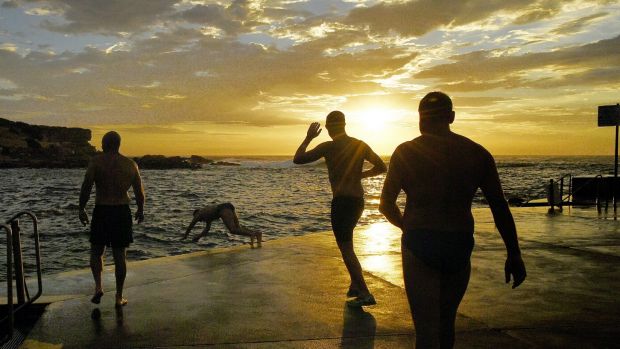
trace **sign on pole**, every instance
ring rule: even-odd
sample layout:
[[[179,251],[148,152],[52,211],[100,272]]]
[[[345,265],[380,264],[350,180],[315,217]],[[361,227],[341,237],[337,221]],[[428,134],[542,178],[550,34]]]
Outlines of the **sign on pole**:
[[[612,105],[598,106],[598,127],[611,126],[616,126],[620,124],[620,105]]]
[[[614,176],[612,184],[612,191],[614,214],[614,219],[617,219],[617,202],[618,200],[616,196],[616,184],[618,177],[618,151],[619,137],[620,115],[620,104],[614,105],[598,106],[598,127],[607,126],[615,126],[615,143],[614,166]]]

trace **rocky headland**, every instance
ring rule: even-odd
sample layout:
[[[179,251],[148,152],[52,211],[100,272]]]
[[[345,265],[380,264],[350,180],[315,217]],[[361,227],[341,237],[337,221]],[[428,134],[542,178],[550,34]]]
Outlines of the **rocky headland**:
[[[32,125],[22,122],[16,122],[0,118],[0,168],[83,168],[87,166],[91,157],[97,153],[96,148],[89,143],[93,134],[90,129]],[[196,155],[188,157],[175,156],[169,157],[161,155],[147,155],[133,158],[141,169],[199,169],[206,165],[215,166],[239,166],[239,164],[225,161],[216,161]]]
[[[90,130],[81,128],[74,128],[33,125],[21,122],[16,122],[0,118],[0,168],[17,168],[21,167],[42,168],[76,168],[85,167],[92,156],[96,153],[96,148],[89,143],[92,135]]]

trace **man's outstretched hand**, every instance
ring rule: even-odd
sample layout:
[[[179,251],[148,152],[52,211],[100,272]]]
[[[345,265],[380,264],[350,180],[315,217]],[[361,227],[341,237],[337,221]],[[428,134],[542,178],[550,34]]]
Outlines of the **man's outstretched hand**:
[[[320,124],[321,123],[315,122],[309,126],[307,133],[307,139],[313,139],[319,136],[322,130]]]
[[[525,266],[523,261],[520,255],[515,255],[507,257],[505,264],[505,282],[509,283],[512,275],[513,284],[512,287],[513,289],[519,286],[525,279],[527,274]]]

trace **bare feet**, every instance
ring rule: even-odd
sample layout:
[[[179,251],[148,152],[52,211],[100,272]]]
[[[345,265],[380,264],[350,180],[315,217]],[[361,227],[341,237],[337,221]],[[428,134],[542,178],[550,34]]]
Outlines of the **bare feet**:
[[[251,241],[250,243],[251,247],[254,247],[254,241],[255,239],[257,243],[257,247],[262,247],[262,233],[258,231],[252,231],[250,235]]]
[[[115,305],[116,307],[120,307],[125,306],[128,302],[128,300],[122,297],[117,295],[116,298]]]
[[[91,302],[95,304],[100,304],[101,299],[104,294],[104,293],[102,290],[97,290],[91,299]]]

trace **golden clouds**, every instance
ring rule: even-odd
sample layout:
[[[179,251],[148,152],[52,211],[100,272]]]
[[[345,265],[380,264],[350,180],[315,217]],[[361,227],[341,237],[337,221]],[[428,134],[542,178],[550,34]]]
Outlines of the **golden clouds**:
[[[391,145],[416,136],[417,102],[429,90],[440,89],[452,94],[457,110],[457,130],[476,136],[490,148],[509,149],[510,137],[526,138],[539,149],[544,146],[534,138],[560,130],[567,135],[591,124],[588,118],[597,103],[612,103],[620,80],[620,26],[618,1],[505,0],[501,1],[465,0],[461,1],[431,0],[380,2],[370,7],[366,1],[301,2],[279,1],[204,1],[144,0],[120,2],[51,0],[29,1],[4,1],[3,10],[32,23],[31,31],[40,35],[23,39],[4,20],[0,25],[0,116],[45,124],[80,125],[126,125],[126,132],[136,139],[134,155],[149,144],[172,142],[176,146],[165,150],[189,154],[193,145],[203,153],[287,153],[294,150],[298,131],[303,134],[306,122],[322,120],[327,111],[338,108],[360,121],[353,131],[372,140],[382,153],[391,154]],[[195,129],[182,128],[189,122]],[[49,42],[28,43],[51,38]],[[61,41],[64,49],[55,47]]]

